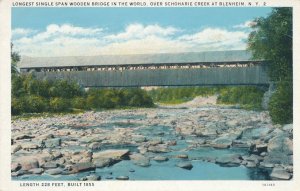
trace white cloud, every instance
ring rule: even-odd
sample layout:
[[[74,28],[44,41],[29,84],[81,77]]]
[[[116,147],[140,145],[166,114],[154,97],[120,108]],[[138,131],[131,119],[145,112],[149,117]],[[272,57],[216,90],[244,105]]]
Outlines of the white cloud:
[[[122,31],[115,33],[107,33],[101,28],[84,28],[67,24],[61,25],[51,24],[45,30],[30,36],[24,35],[14,40],[15,48],[21,55],[32,56],[82,56],[106,54],[137,54],[158,53],[181,52],[190,52],[214,50],[224,50],[245,49],[246,45],[245,41],[249,33],[237,30],[233,31],[217,28],[209,28],[190,34],[182,34],[183,30],[169,26],[133,24],[129,25]]]
[[[30,29],[22,28],[15,28],[17,29],[13,29],[12,32],[12,37],[14,38],[18,36],[27,36],[36,32],[38,31]]]
[[[106,37],[107,39],[116,40],[120,40],[137,39],[141,39],[150,36],[167,36],[172,35],[180,30],[173,27],[166,27],[164,28],[158,25],[152,25],[144,26],[141,24],[131,24],[126,27],[125,31],[117,34],[110,35]]]
[[[250,28],[252,26],[256,24],[256,22],[254,21],[249,21],[251,20],[247,21],[241,24],[233,26],[233,28],[242,29]]]

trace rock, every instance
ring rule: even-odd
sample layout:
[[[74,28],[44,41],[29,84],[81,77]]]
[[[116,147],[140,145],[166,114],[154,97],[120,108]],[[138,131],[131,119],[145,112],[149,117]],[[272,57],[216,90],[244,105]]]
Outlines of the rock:
[[[134,169],[130,169],[129,172],[135,172],[135,170]]]
[[[30,135],[26,134],[20,134],[16,136],[15,135],[15,140],[27,139],[31,139],[35,137],[35,136]]]
[[[166,157],[164,156],[156,156],[152,159],[155,161],[162,162],[170,160]]]
[[[132,160],[134,164],[142,167],[146,167],[150,166],[150,162],[149,158],[146,157],[140,154],[134,154],[130,155],[130,160]]]
[[[158,153],[165,153],[170,152],[170,151],[167,146],[163,145],[158,145],[160,146],[149,146],[148,149],[149,152]]]
[[[27,150],[40,148],[39,147],[37,144],[29,142],[23,142],[21,146],[23,148],[21,149]]]
[[[278,164],[289,165],[293,165],[293,155],[285,155],[284,153],[276,152],[270,152],[272,153],[268,153],[268,155],[264,157],[264,162],[267,163]]]
[[[184,154],[179,154],[181,155],[177,155],[176,158],[188,159],[188,155]]]
[[[293,124],[286,124],[288,125],[284,125],[282,129],[285,131],[288,131],[289,132],[293,130]]]
[[[257,165],[257,163],[252,161],[247,161],[246,167],[251,168],[255,168]]]
[[[11,152],[12,154],[17,152],[18,151],[22,149],[21,145],[17,144],[19,145],[12,145],[11,148]]]
[[[87,171],[95,170],[96,168],[94,164],[90,162],[82,162],[84,163],[79,163],[72,166],[72,168],[71,173],[75,173]]]
[[[51,175],[57,175],[62,174],[63,170],[60,168],[57,168],[53,169],[49,169],[44,172],[48,174]]]
[[[240,122],[237,120],[229,120],[231,121],[227,121],[226,124],[228,126],[232,128],[236,127],[240,125]]]
[[[35,168],[28,171],[31,172],[33,174],[41,174],[45,171],[44,170],[43,168]]]
[[[275,169],[274,167],[270,175],[271,179],[276,180],[290,180],[292,177],[291,173],[289,173],[285,170],[282,168],[275,167]]]
[[[273,168],[275,165],[271,163],[260,162],[260,167],[267,168]]]
[[[187,170],[191,170],[193,167],[193,165],[189,162],[180,162],[182,163],[178,163],[176,166]]]
[[[212,147],[218,149],[226,149],[230,147],[230,145],[222,144],[211,144]]]
[[[51,153],[53,157],[53,159],[57,159],[61,157],[62,157],[62,153],[59,151],[54,151]]]
[[[101,143],[97,142],[92,142],[94,143],[91,143],[88,147],[93,150],[99,150],[101,147]]]
[[[158,140],[153,140],[149,141],[149,143],[151,146],[155,146],[159,144],[162,144],[163,143],[162,139],[156,139]]]
[[[90,175],[85,177],[87,178],[86,179],[89,181],[96,181],[101,180],[101,176],[95,175]]]
[[[28,170],[36,168],[39,168],[39,163],[37,159],[31,156],[22,156],[24,157],[19,157],[17,160],[18,164],[19,162],[22,167],[21,169],[24,170]]]
[[[245,148],[249,148],[250,145],[249,144],[247,141],[234,140],[232,143],[232,147]]]
[[[11,175],[11,176],[15,177],[16,176],[21,176],[25,174],[32,174],[32,173],[26,170],[20,170],[16,172],[12,172]]]
[[[52,138],[54,139],[49,139],[45,140],[45,141],[44,144],[45,142],[45,147],[50,148],[57,147],[61,145],[61,139],[59,138]]]
[[[54,138],[54,135],[50,133],[51,134],[44,134],[38,137],[36,138],[40,140],[45,140]]]
[[[78,180],[82,181],[87,181],[87,178],[85,177],[83,177]]]
[[[47,162],[41,166],[45,169],[49,169],[56,168],[59,166],[57,163],[51,162]]]
[[[215,161],[217,165],[218,164],[222,166],[232,167],[235,166],[239,166],[241,162],[240,157],[241,159],[241,156],[237,154],[232,154],[228,155],[225,155],[221,157],[217,157]]]
[[[260,152],[260,156],[264,157],[268,155],[267,154],[266,152],[262,152],[261,154]]]
[[[255,147],[257,152],[255,153],[259,154],[263,152],[267,152],[267,146],[268,148],[267,144],[257,144]]]
[[[12,163],[11,164],[11,172],[15,172],[21,169],[21,165],[18,163],[14,163],[16,162]]]
[[[101,168],[110,166],[116,163],[116,161],[110,158],[95,158],[97,159],[93,159],[93,162],[96,167],[97,168]]]
[[[11,175],[13,177],[21,176],[27,173],[27,172],[23,170],[20,170],[16,172],[12,172]]]
[[[115,178],[118,180],[129,180],[129,177],[127,176],[119,176]]]
[[[172,140],[165,143],[169,146],[173,146],[177,145],[177,141],[176,140]]]
[[[248,161],[252,161],[253,162],[258,163],[264,159],[263,157],[256,155],[252,154],[249,156],[244,156],[243,159]]]
[[[279,152],[283,154],[289,155],[293,154],[293,142],[289,138],[284,135],[280,135],[271,139],[268,144],[268,149],[267,149],[269,153],[274,152]]]
[[[132,137],[132,141],[133,141],[137,143],[138,143],[146,142],[148,140],[143,136],[135,135],[133,136]]]
[[[265,138],[269,133],[271,129],[267,127],[257,127],[253,128],[248,128],[244,130],[243,130],[241,138],[243,140],[253,140],[261,138]]]
[[[95,159],[100,159],[98,158],[106,159],[110,158],[114,160],[119,160],[128,159],[129,151],[130,150],[127,149],[123,150],[107,150],[95,153],[94,152],[92,158]]]

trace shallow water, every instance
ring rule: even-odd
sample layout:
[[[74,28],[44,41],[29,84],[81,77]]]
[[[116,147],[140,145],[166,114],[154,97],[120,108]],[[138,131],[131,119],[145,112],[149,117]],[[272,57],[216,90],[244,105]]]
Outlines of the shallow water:
[[[205,162],[210,158],[214,159],[218,157],[230,154],[235,154],[246,155],[248,151],[242,148],[220,149],[216,149],[208,147],[193,147],[193,142],[198,141],[200,138],[188,136],[182,139],[177,135],[172,127],[158,124],[159,125],[144,125],[138,122],[147,118],[147,115],[121,115],[117,116],[113,116],[108,123],[89,127],[77,127],[78,130],[92,128],[102,128],[108,130],[112,130],[115,128],[131,128],[135,134],[142,135],[148,140],[154,140],[161,139],[163,142],[176,140],[177,144],[169,147],[171,152],[157,154],[153,153],[146,153],[146,156],[151,157],[158,155],[169,157],[169,160],[165,162],[157,162],[153,160],[150,161],[151,165],[147,167],[136,166],[131,160],[124,160],[112,166],[103,168],[98,168],[93,172],[86,172],[70,175],[63,175],[51,176],[46,174],[38,175],[25,175],[18,177],[13,177],[12,180],[77,180],[90,174],[96,174],[101,176],[103,180],[115,180],[116,177],[121,176],[128,176],[130,180],[269,180],[269,170],[256,168],[247,168],[243,166],[231,167],[223,167],[211,162]],[[132,152],[138,152],[138,145],[130,144],[103,144],[100,150],[113,149],[128,149]],[[191,170],[183,169],[175,166],[180,162],[188,161],[192,163],[193,167]],[[171,115],[178,115],[177,111],[170,111],[167,113],[157,113],[157,118],[166,118]],[[77,151],[86,149],[81,146],[70,146],[62,149]],[[189,159],[179,159],[174,157],[180,154],[185,154],[189,156]],[[186,112],[187,110],[182,111]]]
[[[166,162],[161,162],[151,161],[151,166],[147,167],[141,167],[134,165],[131,161],[127,160],[122,161],[110,167],[107,167],[102,169],[98,169],[94,172],[85,172],[74,175],[62,175],[52,176],[43,174],[39,176],[35,175],[17,177],[12,179],[17,180],[60,180],[77,180],[81,178],[90,174],[94,174],[102,176],[102,180],[113,180],[119,176],[128,176],[130,180],[269,180],[269,172],[265,170],[261,169],[251,168],[247,168],[243,166],[235,167],[222,167],[216,164],[207,162],[197,161],[192,161],[193,167],[191,170],[186,170],[175,166],[179,161],[179,159],[172,159]],[[133,170],[135,172],[129,172]],[[111,178],[113,179],[106,179]]]

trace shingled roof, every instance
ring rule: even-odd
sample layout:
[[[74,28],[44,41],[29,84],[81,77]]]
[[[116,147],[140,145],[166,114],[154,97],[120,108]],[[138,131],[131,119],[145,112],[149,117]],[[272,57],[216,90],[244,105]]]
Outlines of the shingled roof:
[[[198,52],[174,53],[152,54],[121,55],[110,55],[88,56],[79,56],[57,57],[29,57],[23,56],[19,64],[19,68],[29,68],[52,67],[61,67],[84,66],[107,66],[120,65],[155,64],[175,64],[186,63],[221,62],[251,61],[252,61],[252,55],[250,52],[243,50],[233,50],[229,51],[220,51]]]

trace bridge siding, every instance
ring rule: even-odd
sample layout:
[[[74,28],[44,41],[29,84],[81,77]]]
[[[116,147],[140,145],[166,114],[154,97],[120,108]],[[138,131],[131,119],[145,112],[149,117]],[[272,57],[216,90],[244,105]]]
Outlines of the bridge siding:
[[[121,71],[117,70],[113,71],[81,71],[59,72],[35,72],[36,76],[40,79],[46,79],[50,80],[57,79],[65,79],[78,81],[81,84],[86,87],[115,87],[138,86],[170,86],[193,85],[251,85],[259,85],[268,84],[269,80],[264,66],[255,66],[251,67],[233,67],[197,69],[167,69],[147,70],[149,69],[141,70],[125,70]]]

